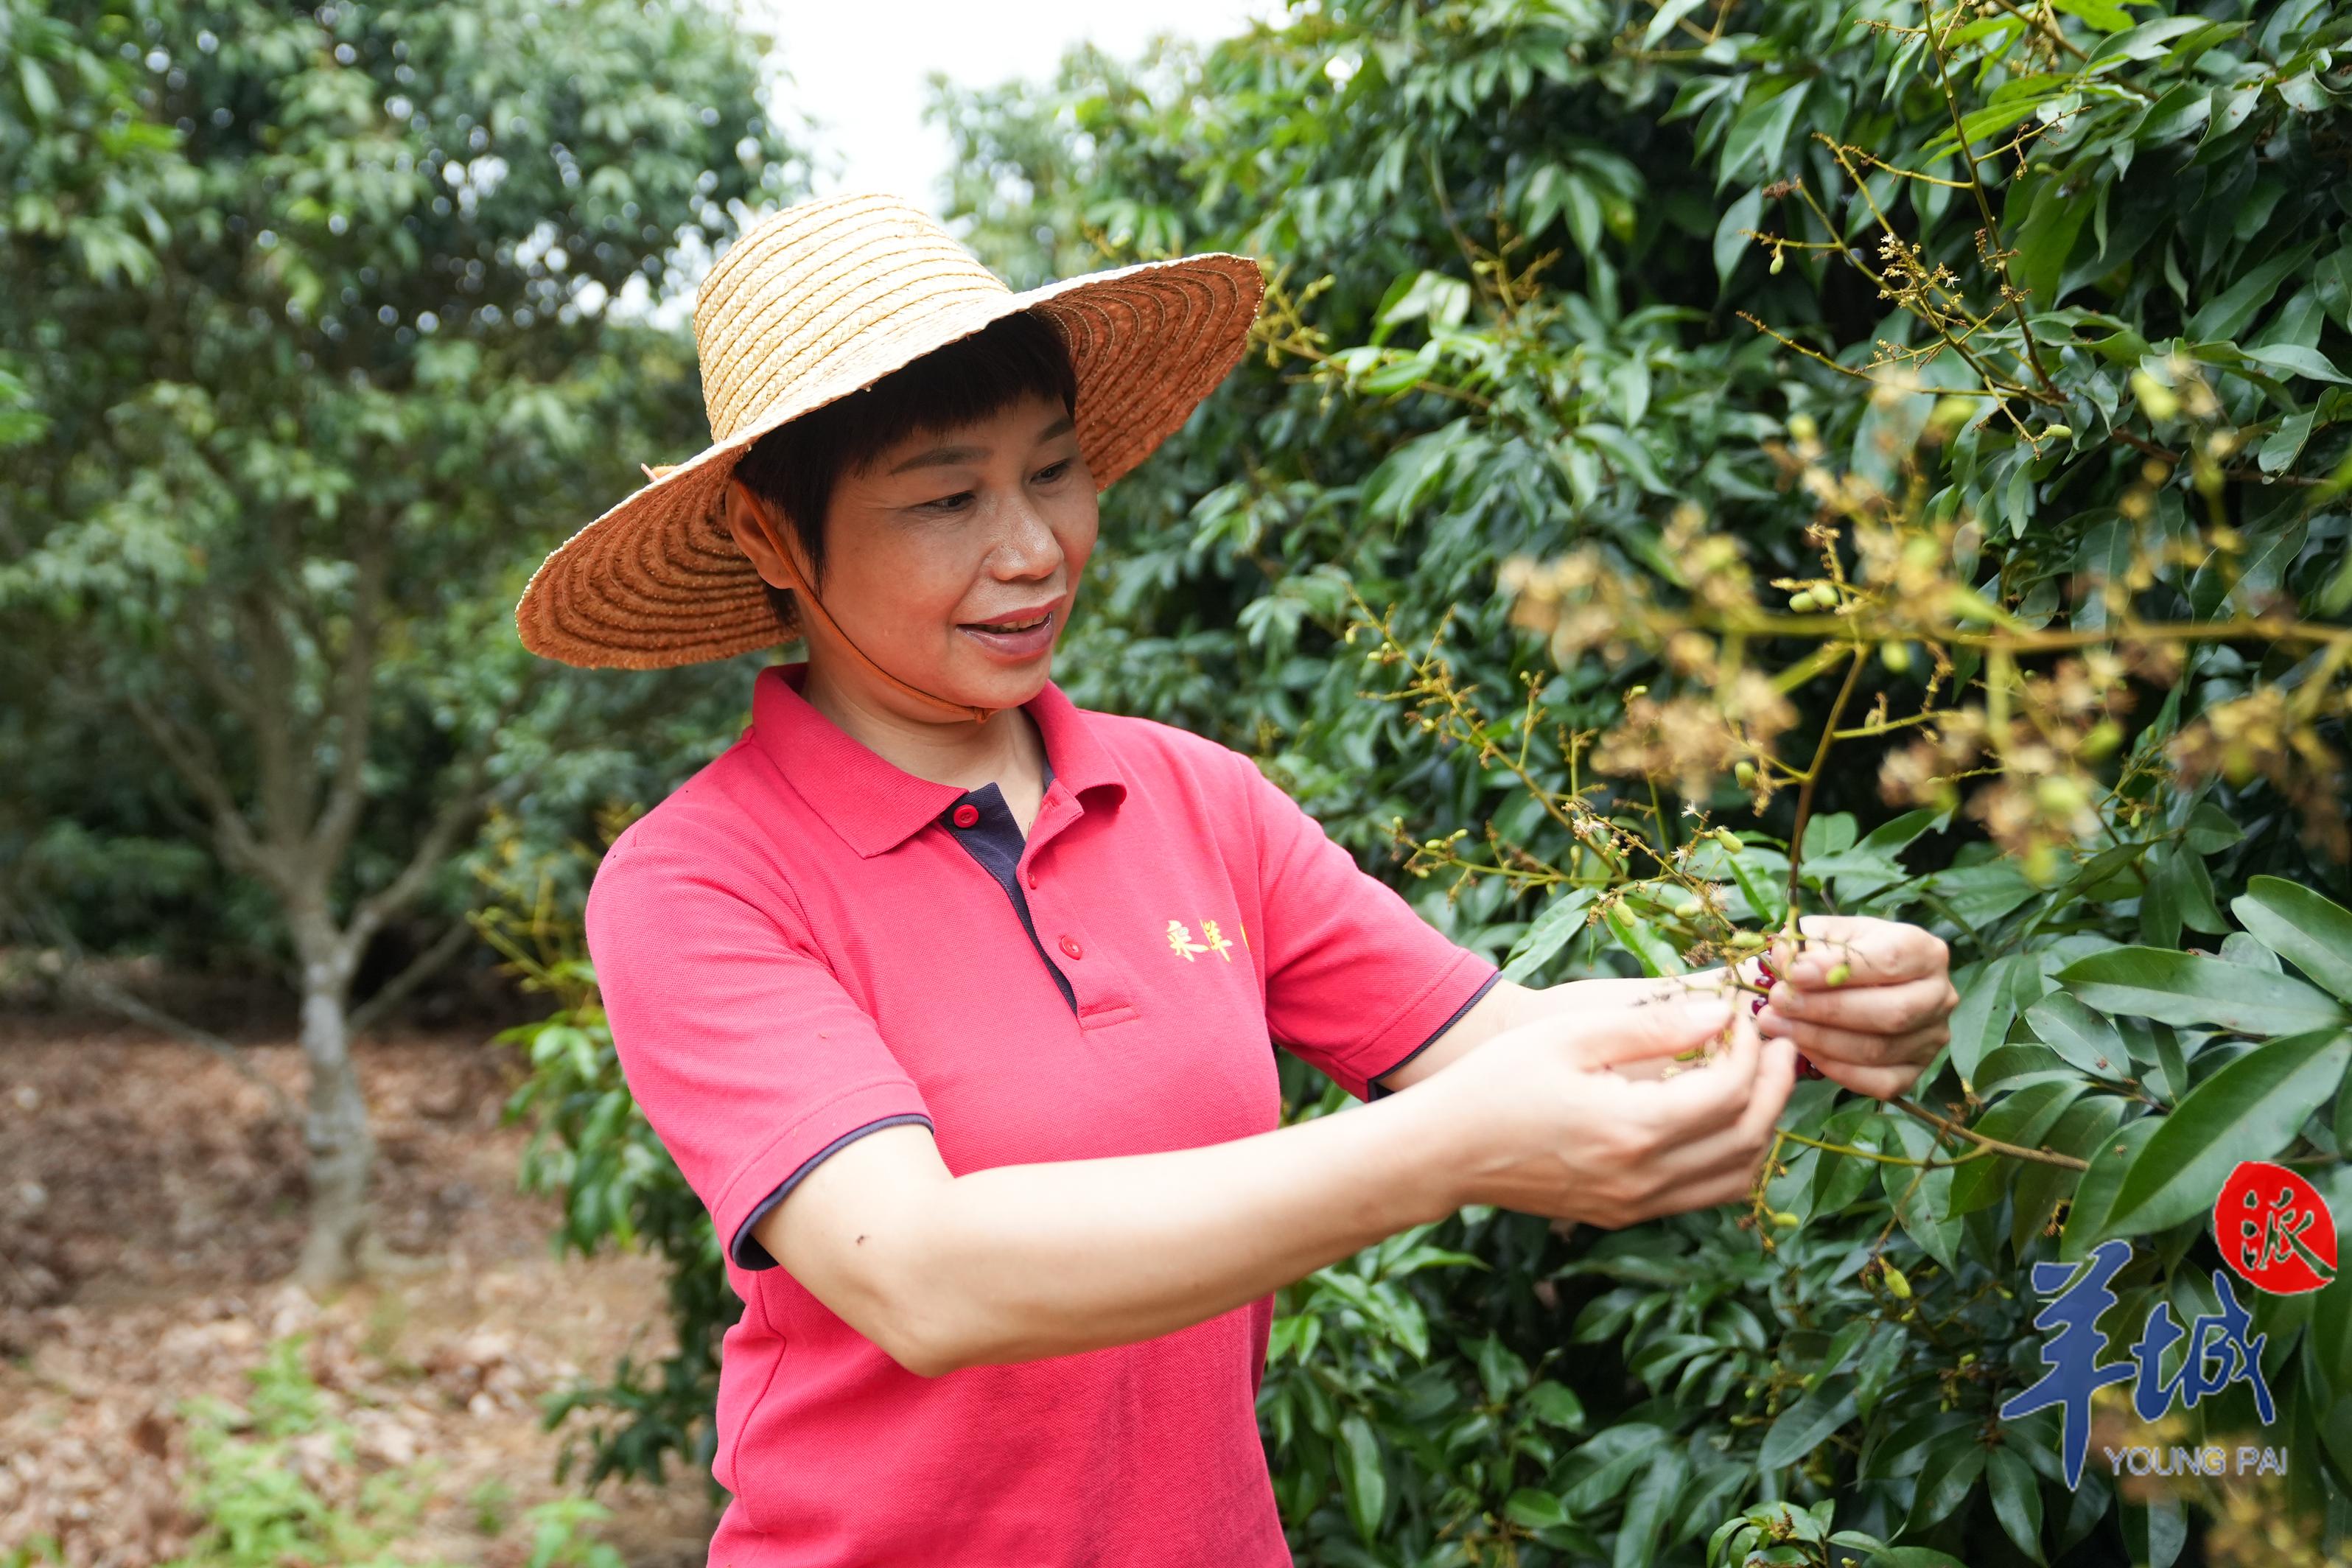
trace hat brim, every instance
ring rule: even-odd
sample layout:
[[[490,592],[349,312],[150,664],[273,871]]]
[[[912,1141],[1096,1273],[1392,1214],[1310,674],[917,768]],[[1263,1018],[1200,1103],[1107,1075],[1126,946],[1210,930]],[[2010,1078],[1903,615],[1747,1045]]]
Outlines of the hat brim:
[[[719,504],[734,465],[758,438],[789,421],[861,389],[907,363],[1020,310],[1034,310],[1055,321],[1069,350],[1077,386],[1076,436],[1099,489],[1132,469],[1180,426],[1241,359],[1264,292],[1257,262],[1226,253],[1210,253],[1085,275],[1021,293],[965,298],[912,321],[892,321],[886,343],[862,342],[850,376],[798,383],[742,428],[654,479],[558,546],[536,570],[517,607],[517,630],[530,651],[575,666],[651,669],[713,660],[774,645],[785,637],[756,571],[720,522]]]

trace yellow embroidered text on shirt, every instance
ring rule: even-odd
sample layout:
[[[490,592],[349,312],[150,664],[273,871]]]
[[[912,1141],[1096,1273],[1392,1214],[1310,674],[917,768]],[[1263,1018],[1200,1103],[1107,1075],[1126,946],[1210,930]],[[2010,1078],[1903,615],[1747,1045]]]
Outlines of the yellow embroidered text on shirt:
[[[1166,932],[1171,952],[1188,962],[1195,962],[1195,955],[1202,952],[1214,952],[1226,963],[1231,963],[1230,952],[1233,942],[1223,936],[1218,922],[1213,919],[1202,919],[1203,942],[1193,942],[1191,928],[1184,922],[1172,919],[1167,922]],[[1246,946],[1245,928],[1242,937]]]

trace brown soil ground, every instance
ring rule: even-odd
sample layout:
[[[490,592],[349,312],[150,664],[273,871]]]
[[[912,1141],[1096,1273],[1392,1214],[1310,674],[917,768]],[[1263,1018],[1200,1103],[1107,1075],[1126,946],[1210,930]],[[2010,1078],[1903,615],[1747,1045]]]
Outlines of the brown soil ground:
[[[550,1248],[555,1203],[516,1190],[525,1131],[499,1124],[514,1070],[509,1051],[472,1037],[406,1037],[365,1044],[358,1053],[380,1140],[379,1223],[391,1246],[419,1264],[317,1304],[286,1283],[303,1230],[300,1134],[274,1116],[268,1094],[218,1058],[135,1029],[0,1020],[0,1557],[47,1536],[76,1568],[144,1568],[184,1552],[199,1522],[189,1509],[191,1397],[209,1394],[242,1404],[273,1340],[297,1333],[330,1416],[350,1427],[349,1451],[298,1444],[298,1468],[321,1496],[341,1506],[387,1471],[428,1479],[425,1505],[389,1548],[404,1560],[519,1568],[531,1554],[521,1510],[578,1491],[555,1480],[557,1456],[587,1418],[546,1431],[539,1400],[577,1378],[600,1379],[624,1350],[657,1357],[669,1344],[657,1264],[641,1256],[556,1259]],[[677,1568],[701,1563],[712,1522],[702,1474],[673,1469],[666,1485],[607,1483],[597,1498],[613,1514],[592,1530],[634,1566]],[[303,1073],[294,1046],[248,1047],[243,1058],[298,1101]]]

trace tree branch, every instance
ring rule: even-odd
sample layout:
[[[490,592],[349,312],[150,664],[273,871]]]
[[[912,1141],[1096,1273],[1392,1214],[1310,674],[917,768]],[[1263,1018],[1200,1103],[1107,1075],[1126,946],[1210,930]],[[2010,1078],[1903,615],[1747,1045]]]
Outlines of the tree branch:
[[[330,864],[340,864],[365,804],[364,771],[372,727],[373,686],[379,644],[386,557],[380,540],[373,540],[359,552],[349,635],[334,676],[333,709],[337,717],[337,763],[321,810],[311,833],[311,855]],[[329,653],[322,642],[320,652],[323,658]]]
[[[278,1084],[260,1074],[231,1042],[152,1005],[91,972],[87,954],[64,923],[51,912],[20,900],[19,908],[38,936],[65,955],[66,969],[60,978],[68,990],[118,1016],[206,1051],[221,1059],[240,1076],[262,1089],[270,1100],[274,1117],[289,1125],[300,1125],[299,1112]]]
[[[230,608],[251,668],[254,700],[264,718],[252,728],[262,835],[274,845],[293,847],[306,837],[309,755],[291,731],[299,720],[293,654],[271,605],[257,594],[235,600]]]
[[[387,983],[349,1014],[348,1029],[355,1037],[381,1022],[414,991],[467,947],[475,931],[471,924],[462,919],[454,922]]]
[[[275,862],[263,849],[237,805],[216,753],[201,731],[185,731],[162,710],[134,693],[127,699],[128,708],[138,724],[211,814],[213,831],[224,861],[276,886],[279,880]]]
[[[485,728],[479,742],[453,771],[461,771],[464,778],[446,796],[407,861],[387,885],[357,903],[348,930],[361,949],[386,920],[413,901],[454,848],[458,833],[471,826],[487,805],[489,792],[482,781],[499,733],[538,683],[538,672],[527,673]]]

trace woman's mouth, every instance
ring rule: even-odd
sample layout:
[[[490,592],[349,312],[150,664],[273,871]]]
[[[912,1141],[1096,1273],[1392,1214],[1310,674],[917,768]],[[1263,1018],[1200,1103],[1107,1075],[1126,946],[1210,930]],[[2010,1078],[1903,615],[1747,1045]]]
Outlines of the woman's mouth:
[[[1034,611],[1026,611],[984,622],[960,623],[959,629],[991,652],[1012,658],[1031,658],[1051,647],[1059,623],[1058,605],[1048,605]]]

